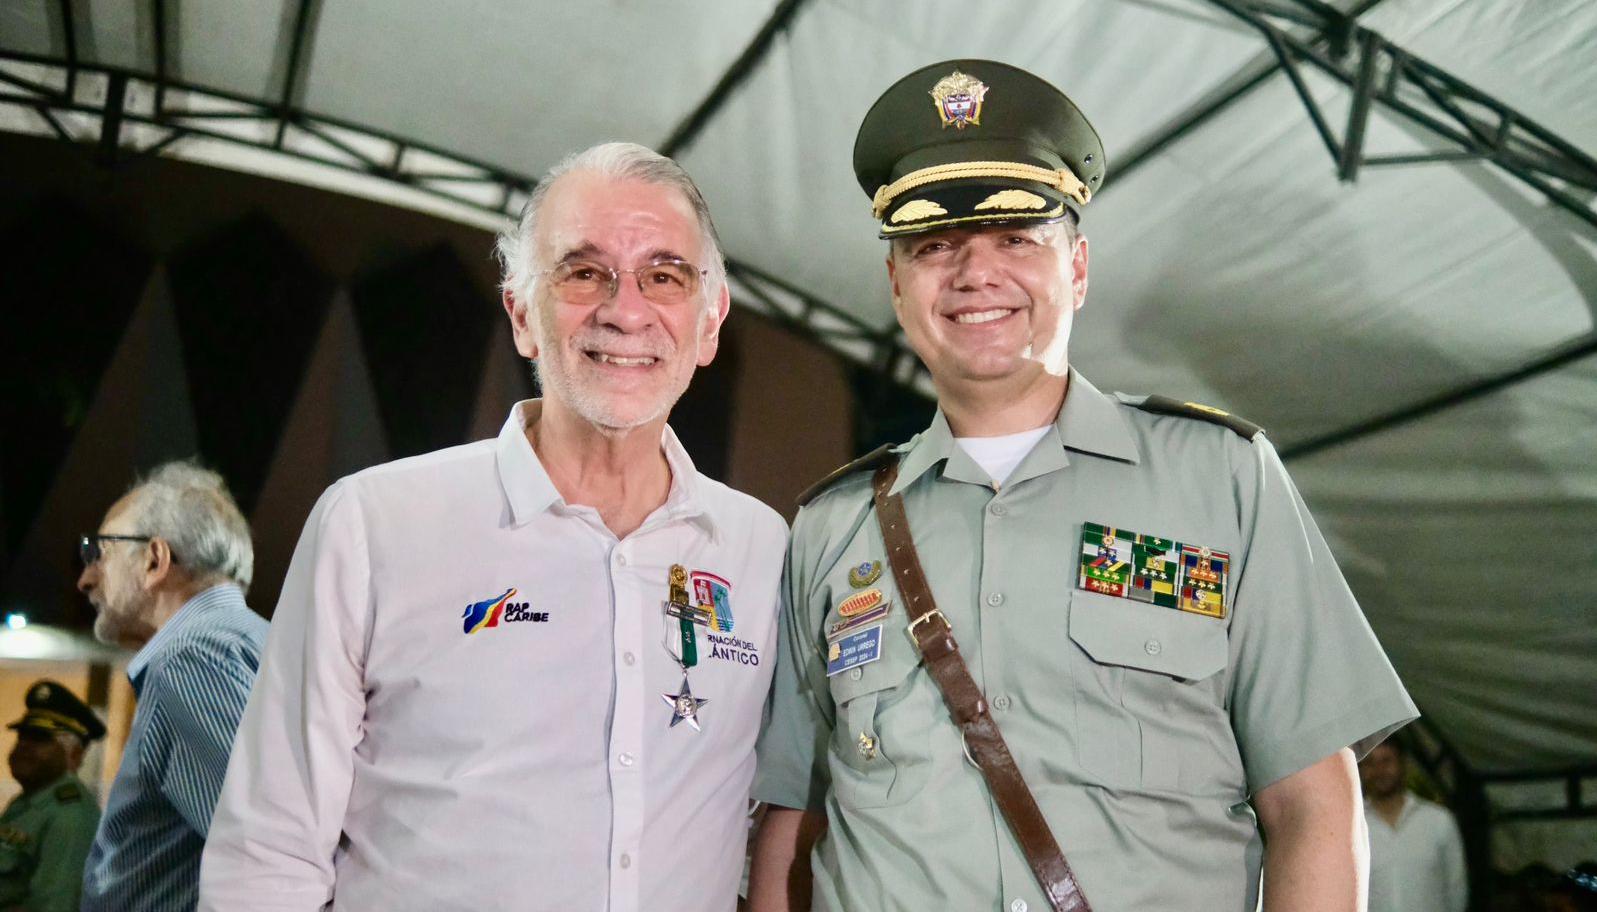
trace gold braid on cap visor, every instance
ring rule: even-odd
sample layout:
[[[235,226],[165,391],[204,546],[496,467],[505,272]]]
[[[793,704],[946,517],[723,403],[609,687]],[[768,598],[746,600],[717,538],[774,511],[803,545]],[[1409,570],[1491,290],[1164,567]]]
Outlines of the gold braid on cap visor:
[[[1021,163],[988,161],[977,161],[934,166],[913,171],[890,184],[881,186],[873,195],[873,215],[880,220],[893,200],[911,190],[930,183],[969,178],[1002,178],[1037,182],[1054,188],[1073,198],[1081,205],[1086,205],[1091,197],[1091,190],[1068,169],[1050,169]]]

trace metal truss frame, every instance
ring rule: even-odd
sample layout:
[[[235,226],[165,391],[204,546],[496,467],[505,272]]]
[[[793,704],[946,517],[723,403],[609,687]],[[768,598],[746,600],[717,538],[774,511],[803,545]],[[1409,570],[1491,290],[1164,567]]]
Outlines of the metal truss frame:
[[[1335,165],[1340,179],[1351,183],[1363,167],[1482,161],[1493,163],[1543,194],[1550,202],[1597,229],[1597,211],[1591,204],[1597,196],[1597,160],[1505,103],[1402,48],[1322,0],[1206,0],[1260,32],[1295,91]],[[1369,116],[1376,105],[1402,117],[1444,141],[1450,148],[1412,154],[1373,154],[1364,148]],[[1303,67],[1311,67],[1352,90],[1349,117],[1340,139],[1303,77]],[[1314,29],[1314,39],[1299,38],[1292,29],[1303,25]]]
[[[100,164],[113,168],[167,152],[180,143],[219,143],[262,150],[312,166],[403,187],[471,214],[485,225],[514,219],[536,182],[531,177],[372,128],[306,111],[297,103],[322,0],[300,0],[293,12],[285,77],[276,98],[256,100],[174,80],[168,68],[167,0],[149,0],[154,39],[153,74],[83,62],[78,56],[72,0],[56,0],[64,59],[0,51],[0,111],[33,112],[38,131],[93,150]],[[1507,105],[1358,24],[1357,18],[1382,0],[1356,0],[1345,12],[1320,0],[1205,0],[1260,32],[1274,55],[1274,63],[1245,74],[1219,98],[1194,110],[1132,151],[1120,168],[1121,177],[1279,72],[1289,79],[1343,181],[1354,181],[1362,168],[1470,161],[1490,161],[1587,225],[1597,228],[1597,160]],[[930,392],[929,378],[895,326],[874,327],[845,310],[740,261],[727,264],[740,303],[892,381]],[[662,144],[670,154],[691,144],[755,70],[805,6],[804,0],[781,0],[738,58]],[[1597,352],[1597,333],[1539,362],[1288,448],[1294,456],[1325,449],[1437,411]],[[1376,106],[1392,112],[1444,141],[1447,148],[1419,154],[1374,154],[1365,146],[1368,118]],[[1353,91],[1347,122],[1339,137],[1303,77],[1310,67]]]
[[[502,227],[517,217],[536,183],[536,178],[345,120],[314,114],[299,106],[300,83],[307,66],[321,0],[301,0],[293,12],[285,76],[275,98],[257,99],[197,86],[172,78],[168,69],[167,0],[150,0],[154,55],[153,74],[81,61],[78,56],[72,0],[58,0],[55,6],[64,39],[61,59],[0,50],[0,112],[37,118],[32,126],[13,121],[12,127],[52,136],[90,152],[99,165],[116,170],[155,156],[180,152],[179,143],[207,143],[265,151],[315,168],[404,187],[472,216],[481,225]],[[746,262],[728,259],[728,280],[739,304],[887,379],[931,394],[930,378],[896,326],[879,328]],[[721,79],[662,144],[668,155],[690,144],[746,80],[804,5],[804,0],[783,0]]]

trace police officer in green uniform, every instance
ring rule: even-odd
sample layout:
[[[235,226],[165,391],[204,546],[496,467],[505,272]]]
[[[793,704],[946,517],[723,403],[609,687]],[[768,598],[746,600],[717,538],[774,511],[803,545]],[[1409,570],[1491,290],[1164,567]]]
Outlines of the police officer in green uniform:
[[[1088,246],[1078,222],[1107,175],[1100,138],[1068,97],[1027,71],[984,60],[955,60],[923,68],[890,87],[867,113],[854,148],[854,167],[889,245],[887,268],[898,323],[931,372],[940,405],[931,427],[910,441],[845,466],[808,493],[793,526],[779,658],[754,795],[772,806],[756,842],[750,901],[756,912],[811,907],[830,910],[1034,910],[1077,908],[1041,886],[986,777],[1015,774],[1029,793],[1092,910],[1255,910],[1262,889],[1267,910],[1360,908],[1365,851],[1355,758],[1417,715],[1275,451],[1259,428],[1214,409],[1164,398],[1102,393],[1067,363],[1072,318],[1086,301]],[[1013,760],[1013,770],[979,769],[909,626],[946,628]],[[872,496],[876,472],[887,461],[898,467],[884,498],[899,496],[930,595],[907,606]]]
[[[28,690],[24,717],[7,726],[17,731],[17,741],[8,757],[10,771],[23,790],[0,814],[0,912],[76,912],[79,906],[84,866],[101,815],[96,801],[76,775],[88,743],[105,735],[105,727],[86,704],[57,682],[42,679]]]

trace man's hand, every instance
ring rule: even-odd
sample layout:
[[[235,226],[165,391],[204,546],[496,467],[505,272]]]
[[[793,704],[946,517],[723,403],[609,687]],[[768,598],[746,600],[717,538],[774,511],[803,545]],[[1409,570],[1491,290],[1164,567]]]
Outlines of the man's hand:
[[[1273,912],[1365,912],[1368,883],[1368,842],[1353,752],[1346,748],[1265,787],[1256,794],[1254,802],[1266,840],[1264,864],[1264,911]]]
[[[812,847],[826,829],[825,814],[772,806],[768,808],[755,839],[752,857],[749,894],[749,912],[808,912],[811,906],[812,873],[809,860]]]

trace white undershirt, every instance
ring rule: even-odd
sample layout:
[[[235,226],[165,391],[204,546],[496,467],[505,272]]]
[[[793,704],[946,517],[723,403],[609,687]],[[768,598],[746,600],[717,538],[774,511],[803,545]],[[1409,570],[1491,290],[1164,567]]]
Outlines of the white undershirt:
[[[1004,483],[1019,464],[1050,428],[1052,424],[1013,434],[991,437],[956,437],[955,442],[998,484]]]

